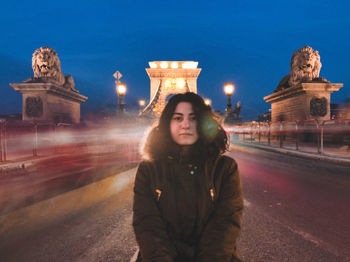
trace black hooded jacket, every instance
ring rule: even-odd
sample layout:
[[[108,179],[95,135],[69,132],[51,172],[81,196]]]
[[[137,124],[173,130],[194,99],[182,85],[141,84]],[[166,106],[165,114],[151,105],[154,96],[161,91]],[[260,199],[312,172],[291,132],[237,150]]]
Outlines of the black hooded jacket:
[[[139,165],[134,185],[133,223],[136,239],[140,248],[140,257],[144,261],[211,261],[226,262],[240,260],[236,250],[236,243],[240,230],[242,221],[243,199],[240,179],[236,162],[230,157],[222,156],[204,161],[199,158],[191,159],[182,154],[175,156],[169,156],[162,160],[143,161]]]

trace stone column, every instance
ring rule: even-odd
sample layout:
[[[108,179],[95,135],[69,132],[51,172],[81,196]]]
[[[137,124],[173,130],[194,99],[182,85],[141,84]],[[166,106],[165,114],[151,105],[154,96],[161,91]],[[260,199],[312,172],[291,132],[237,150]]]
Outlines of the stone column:
[[[10,85],[17,91],[22,92],[22,120],[48,121],[59,122],[63,122],[80,123],[80,103],[85,102],[88,98],[80,94],[75,90],[66,89],[55,85],[51,83],[11,83]]]
[[[271,122],[282,121],[294,121],[314,119],[319,120],[330,120],[330,107],[331,93],[339,90],[344,85],[341,83],[301,83],[300,86],[287,88],[264,97],[264,101],[271,103]]]

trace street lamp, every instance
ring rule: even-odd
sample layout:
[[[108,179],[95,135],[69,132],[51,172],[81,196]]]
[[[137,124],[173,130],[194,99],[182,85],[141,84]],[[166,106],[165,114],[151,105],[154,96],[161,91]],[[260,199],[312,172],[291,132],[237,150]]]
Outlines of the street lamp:
[[[139,99],[138,103],[139,102],[140,111],[141,113],[143,109],[146,103],[147,102],[143,99]]]
[[[125,107],[124,96],[126,92],[126,84],[122,82],[119,81],[117,84],[116,89],[117,93],[119,97],[119,110],[120,112],[124,112],[125,111]]]
[[[211,106],[211,100],[208,98],[204,99],[204,101],[205,105],[210,106]]]
[[[225,83],[224,87],[224,91],[228,98],[227,106],[226,111],[227,115],[229,115],[232,111],[231,97],[234,91],[234,84],[232,83]]]

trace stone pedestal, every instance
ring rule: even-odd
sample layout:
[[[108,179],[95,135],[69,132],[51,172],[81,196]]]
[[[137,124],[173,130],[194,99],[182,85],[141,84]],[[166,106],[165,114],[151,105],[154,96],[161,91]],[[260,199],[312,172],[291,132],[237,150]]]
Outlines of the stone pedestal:
[[[10,83],[10,86],[22,93],[22,120],[49,121],[71,123],[80,123],[80,103],[85,102],[88,98],[82,95],[76,90],[60,87],[52,83]]]
[[[265,101],[271,103],[271,122],[282,121],[294,121],[314,119],[319,120],[330,120],[330,95],[331,93],[339,90],[343,85],[342,83],[301,83],[300,85],[284,89],[263,98]]]

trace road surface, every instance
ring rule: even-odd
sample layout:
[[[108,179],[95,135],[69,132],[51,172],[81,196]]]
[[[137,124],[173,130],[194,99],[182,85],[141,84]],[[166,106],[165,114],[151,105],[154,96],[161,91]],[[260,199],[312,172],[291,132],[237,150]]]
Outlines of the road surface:
[[[234,147],[229,154],[237,160],[242,180],[245,199],[244,222],[238,245],[243,261],[328,261],[350,261],[350,184],[350,167],[283,155],[250,148]],[[136,168],[85,187],[45,201],[29,208],[25,211],[20,210],[8,220],[0,220],[6,226],[0,227],[0,261],[128,261],[136,249],[136,243],[131,228],[132,185]]]

